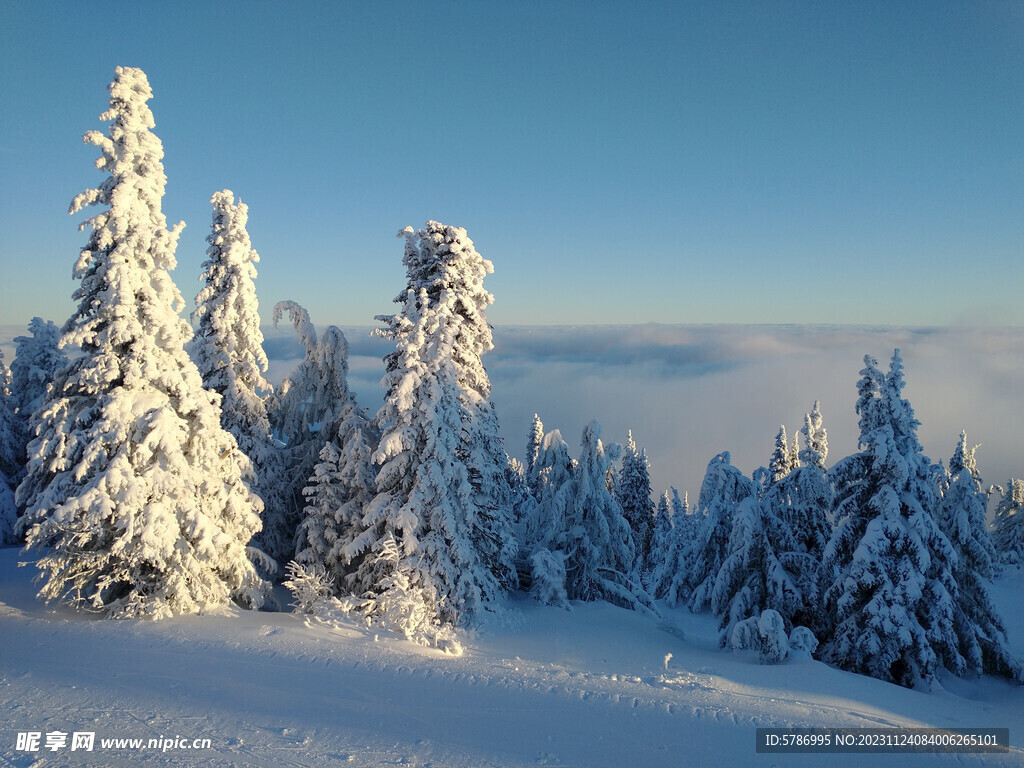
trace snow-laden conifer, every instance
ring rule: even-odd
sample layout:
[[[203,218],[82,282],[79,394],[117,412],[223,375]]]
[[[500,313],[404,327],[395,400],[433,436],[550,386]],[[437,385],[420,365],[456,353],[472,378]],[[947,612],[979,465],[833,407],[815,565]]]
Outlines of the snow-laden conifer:
[[[631,529],[636,549],[634,566],[638,572],[643,570],[651,549],[651,540],[654,517],[654,507],[651,497],[651,485],[649,473],[649,463],[645,450],[637,448],[630,430],[623,453],[621,471],[616,479],[615,496]]]
[[[307,503],[299,527],[295,559],[302,564],[320,564],[332,580],[335,592],[361,594],[373,587],[372,583],[359,583],[360,561],[349,556],[349,547],[359,534],[363,511],[374,495],[376,472],[371,459],[379,438],[375,427],[357,406],[353,396],[349,409],[334,438],[325,443],[304,492]]]
[[[802,625],[823,636],[827,632],[828,623],[821,609],[819,576],[823,551],[831,535],[831,525],[828,514],[832,504],[832,488],[825,471],[824,462],[827,455],[827,442],[817,401],[810,413],[805,415],[805,423],[802,432],[806,447],[800,452],[801,462],[767,489],[762,502],[770,518],[779,521],[778,530],[785,530],[785,545],[776,541],[775,552],[784,569],[788,573],[799,596],[798,604],[789,611],[779,608],[789,628],[793,625]]]
[[[916,437],[917,422],[909,403],[900,396],[903,386],[902,363],[897,349],[888,375],[883,375],[872,358],[867,355],[858,385],[861,453],[845,458],[834,467],[836,528],[822,556],[826,608],[835,626],[830,638],[821,651],[824,659],[837,666],[908,686],[932,680],[940,664],[959,674],[964,668],[954,625],[956,589],[950,566],[957,558],[934,518],[937,484],[928,484],[932,471]]]
[[[531,427],[527,442],[526,451],[526,461],[524,467],[524,476],[532,493],[536,494],[536,489],[531,482],[530,478],[534,477],[534,469],[540,453],[544,436],[544,431],[543,424],[538,414],[535,413],[532,420]]]
[[[966,435],[963,431],[951,459],[938,521],[957,555],[953,570],[958,589],[956,622],[960,652],[966,662],[966,671],[977,675],[983,672],[1017,678],[1021,677],[1021,665],[1007,647],[1005,625],[991,597],[989,585],[995,576],[995,550],[985,524],[988,496],[982,489],[980,476],[975,457],[977,446],[968,447]]]
[[[607,472],[616,456],[606,450],[600,438],[600,425],[593,420],[583,430],[580,455],[569,488],[565,522],[564,542],[558,547],[565,555],[566,589],[569,598],[586,601],[602,600],[633,609],[651,608],[652,604],[633,569],[636,549],[632,533],[619,504],[607,486]]]
[[[798,460],[795,460],[794,452],[789,442],[785,426],[781,425],[776,437],[775,447],[769,463],[770,484],[777,483],[798,466]]]
[[[16,480],[21,470],[17,448],[21,439],[18,432],[17,416],[9,388],[11,374],[3,360],[3,352],[0,350],[0,544],[17,544],[19,540],[16,530],[18,513],[13,490],[18,486]]]
[[[536,600],[545,604],[566,608],[571,608],[566,587],[565,554],[560,551],[553,552],[545,548],[540,548],[533,552],[529,559],[531,570],[530,595]]]
[[[110,91],[110,109],[99,119],[111,121],[109,136],[90,130],[84,139],[102,150],[96,167],[109,174],[102,184],[75,197],[71,214],[91,205],[107,206],[84,224],[93,231],[75,266],[77,309],[64,327],[62,346],[78,345],[83,353],[60,371],[38,416],[38,436],[32,441],[26,478],[18,490],[28,545],[43,552],[38,564],[43,576],[42,597],[84,605],[113,617],[162,617],[222,605],[231,597],[257,607],[263,600],[264,588],[245,550],[259,524],[260,501],[244,482],[252,470],[233,437],[220,427],[219,396],[202,388],[201,376],[183,348],[192,330],[179,313],[185,305],[170,276],[181,223],[169,232],[160,206],[166,181],[161,160],[163,152],[147,102],[152,91],[142,70],[118,67]]]
[[[785,624],[781,615],[776,610],[768,609],[762,613],[738,623],[731,636],[730,643],[735,650],[749,649],[758,651],[760,664],[773,664],[780,663],[786,659],[790,651],[790,639],[785,630]],[[800,650],[816,645],[814,639],[804,627],[798,627],[804,631],[797,633]]]
[[[1013,566],[1024,566],[1024,479],[1011,478],[1007,483],[996,509],[992,539],[1002,563]]]
[[[295,539],[308,501],[303,491],[308,487],[325,444],[338,438],[344,422],[350,418],[356,408],[354,397],[348,386],[348,343],[343,331],[330,325],[319,335],[305,308],[293,301],[281,301],[274,306],[273,321],[276,327],[284,315],[288,315],[305,350],[305,357],[280,385],[269,413],[275,435],[285,444],[280,450],[283,478],[278,494],[282,501],[279,507],[269,510],[257,543],[280,563],[288,562],[303,545]],[[369,433],[364,430],[363,437],[368,439]],[[336,449],[343,445],[336,442]]]
[[[509,505],[516,528],[516,539],[522,543],[521,530],[527,520],[536,506],[536,502],[528,486],[525,468],[519,460],[513,457],[506,456],[506,469],[505,473],[506,481],[509,491]]]
[[[773,513],[773,507],[768,501],[749,496],[741,500],[735,514],[726,557],[715,579],[710,596],[710,605],[716,616],[720,617],[720,643],[724,648],[728,645],[738,623],[761,615],[764,611],[771,610],[781,617],[786,631],[793,629],[793,619],[804,605],[804,598],[797,580],[791,570],[791,562],[786,556],[792,554],[795,547],[789,527]]]
[[[689,514],[687,498],[681,499],[676,488],[671,486],[670,491],[664,492],[659,502],[648,565],[646,584],[649,593],[656,599],[664,599],[682,563],[682,554],[690,545],[693,537],[700,526],[698,516]]]
[[[49,384],[53,381],[57,372],[67,364],[68,356],[60,346],[60,331],[53,322],[34,317],[28,325],[29,336],[14,337],[15,355],[10,367],[11,378],[10,387],[13,403],[21,421],[27,426],[33,413],[37,411],[44,402]]]
[[[385,357],[385,402],[375,418],[383,433],[373,459],[378,468],[375,497],[365,508],[359,531],[348,550],[349,557],[363,557],[359,581],[370,585],[369,602],[384,600],[398,579],[405,581],[404,593],[424,602],[423,610],[445,625],[473,626],[495,609],[501,596],[517,583],[515,560],[518,545],[513,534],[503,450],[481,356],[492,346],[484,309],[494,300],[482,287],[483,279],[494,267],[477,253],[465,230],[429,221],[423,230],[403,229],[408,288],[396,301],[403,306],[400,314],[378,318],[388,325],[384,333],[395,342],[396,350]],[[381,548],[387,540],[395,543],[396,557],[383,557]]]
[[[530,553],[543,549],[558,549],[565,544],[566,522],[573,491],[572,483],[577,463],[569,457],[569,448],[558,429],[553,429],[543,437],[530,483],[536,488],[537,504],[526,519],[523,528],[523,548]]]
[[[210,201],[213,209],[211,231],[206,239],[209,245],[200,280],[203,285],[196,298],[196,309],[192,316],[196,333],[187,348],[198,368],[205,387],[221,395],[221,426],[235,437],[239,447],[252,461],[254,474],[253,489],[264,501],[263,534],[271,531],[283,513],[285,480],[280,452],[271,434],[267,403],[273,388],[265,376],[269,364],[264,351],[255,287],[257,255],[247,231],[248,208],[242,201],[236,204],[231,190],[214,192]],[[269,554],[280,560],[283,553],[276,549]]]
[[[756,495],[754,483],[731,464],[730,452],[719,453],[710,461],[699,493],[697,511],[700,527],[679,551],[671,568],[672,580],[665,592],[665,599],[673,606],[688,601],[691,610],[698,612],[709,606],[715,581],[728,552],[735,511],[742,500]]]
[[[15,353],[9,372],[7,407],[11,411],[8,436],[2,449],[12,457],[7,477],[11,487],[15,489],[24,477],[27,458],[27,448],[35,429],[32,419],[44,402],[48,388],[57,373],[67,362],[67,354],[59,346],[61,334],[58,328],[51,322],[34,316],[27,326],[31,335],[14,337]]]
[[[543,504],[559,492],[559,490],[570,482],[576,463],[569,455],[569,448],[558,429],[554,429],[544,435],[535,461],[527,482],[533,490],[539,506]],[[531,541],[543,540],[544,536],[528,533]]]
[[[661,562],[663,562],[669,550],[673,533],[671,499],[669,492],[665,491],[659,498],[655,512],[651,538],[651,543],[644,571],[647,575],[644,581],[648,586],[651,582],[650,577]],[[654,589],[649,589],[652,595],[656,596]]]

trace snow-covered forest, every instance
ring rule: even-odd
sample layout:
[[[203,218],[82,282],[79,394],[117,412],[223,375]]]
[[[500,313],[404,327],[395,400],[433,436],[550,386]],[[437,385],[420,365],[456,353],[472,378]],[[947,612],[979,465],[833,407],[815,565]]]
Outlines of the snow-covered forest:
[[[764,466],[744,475],[725,450],[710,457],[698,493],[652,486],[649,454],[629,433],[609,439],[596,419],[574,436],[537,416],[521,426],[522,445],[503,442],[485,360],[495,346],[486,312],[494,299],[483,284],[496,267],[478,252],[466,229],[433,221],[398,232],[406,278],[377,332],[388,344],[380,402],[359,402],[349,380],[349,341],[337,326],[317,327],[297,296],[274,304],[273,317],[294,327],[305,357],[280,383],[270,380],[259,315],[257,255],[247,231],[248,209],[229,189],[213,192],[207,255],[190,323],[173,273],[180,223],[169,228],[161,206],[166,180],[145,73],[118,67],[102,121],[110,125],[84,135],[98,150],[102,183],[75,196],[69,213],[92,212],[81,227],[89,232],[74,267],[76,309],[62,326],[33,317],[8,366],[0,359],[0,534],[39,570],[39,599],[103,617],[163,619],[244,609],[293,611],[311,639],[347,632],[369,643],[383,635],[460,658],[488,630],[515,644],[514,625],[542,605],[550,616],[615,608],[635,612],[643,627],[678,626],[683,611],[714,622],[715,653],[794,667],[809,660],[931,696],[989,676],[1024,684],[1024,668],[1010,638],[998,578],[1015,578],[1024,563],[1024,479],[984,484],[971,435],[950,434],[948,457],[935,461],[924,454],[914,410],[904,394],[907,372],[899,349],[864,355],[850,405],[860,421],[857,451],[839,458],[829,451],[828,414],[813,401],[795,432],[781,425]],[[698,685],[699,670],[680,669],[668,656],[663,670]]]

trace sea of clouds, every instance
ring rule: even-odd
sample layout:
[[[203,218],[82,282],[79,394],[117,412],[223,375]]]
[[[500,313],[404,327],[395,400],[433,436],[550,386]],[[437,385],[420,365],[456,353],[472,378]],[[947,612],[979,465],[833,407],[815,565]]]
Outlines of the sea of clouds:
[[[538,412],[547,430],[558,427],[575,452],[582,429],[593,418],[601,423],[605,441],[624,443],[630,429],[638,445],[648,451],[655,494],[673,485],[695,498],[708,461],[720,451],[731,451],[733,463],[747,474],[768,462],[779,426],[784,424],[792,440],[816,399],[820,402],[830,446],[829,464],[857,450],[856,386],[866,353],[872,355],[886,371],[895,348],[901,349],[907,382],[905,392],[921,422],[920,439],[928,456],[948,461],[962,429],[980,448],[977,455],[985,482],[1001,484],[1024,473],[1024,337],[1017,328],[952,328],[902,329],[845,326],[635,325],[627,326],[508,326],[494,328],[495,349],[484,357],[508,453],[522,458],[533,414]],[[382,357],[389,349],[388,341],[370,335],[371,328],[345,328],[350,344],[350,380],[361,404],[374,412],[381,402]],[[266,349],[272,360],[272,380],[278,381],[303,355],[291,331],[267,329]]]
[[[695,499],[708,461],[720,451],[731,451],[733,463],[747,474],[768,462],[779,426],[784,424],[792,439],[815,400],[819,400],[829,438],[829,464],[857,450],[856,386],[866,353],[873,356],[886,371],[894,348],[899,348],[905,364],[906,396],[921,423],[919,435],[927,456],[947,462],[963,429],[972,443],[982,443],[977,455],[984,482],[1001,484],[1024,473],[1024,336],[1018,328],[929,328],[907,329],[843,326],[688,325],[633,325],[629,326],[506,326],[494,328],[495,348],[484,357],[508,453],[522,458],[533,414],[538,412],[547,430],[559,428],[575,454],[583,427],[593,418],[601,423],[605,442],[624,443],[630,429],[639,447],[647,449],[655,494],[673,485]],[[350,346],[350,382],[362,406],[374,413],[382,401],[382,356],[391,349],[388,340],[370,335],[372,328],[345,327]],[[272,382],[277,383],[301,360],[303,351],[291,327],[264,328]],[[14,357],[9,339],[25,330],[5,326],[0,333],[7,364]]]

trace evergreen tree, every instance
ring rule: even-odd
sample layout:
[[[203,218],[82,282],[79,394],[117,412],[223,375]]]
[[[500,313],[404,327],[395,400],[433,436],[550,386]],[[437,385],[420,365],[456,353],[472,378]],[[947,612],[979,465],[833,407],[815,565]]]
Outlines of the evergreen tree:
[[[789,474],[798,464],[794,459],[788,439],[786,430],[783,424],[777,434],[774,450],[769,464],[770,478],[770,484],[777,483]]]
[[[569,457],[568,446],[557,428],[543,436],[531,478],[531,485],[535,488],[537,503],[526,523],[524,533],[524,546],[531,552],[539,548],[557,548],[564,545],[567,515],[572,493],[571,487],[577,463]]]
[[[674,486],[670,487],[671,495],[671,508],[672,512],[673,528],[683,533],[693,530],[695,524],[699,523],[695,515],[690,513],[687,493],[680,499],[678,490]]]
[[[622,469],[616,481],[615,496],[621,507],[632,532],[636,550],[635,568],[639,571],[643,570],[651,549],[652,528],[654,520],[654,508],[651,498],[651,486],[649,474],[649,464],[645,450],[638,450],[630,430],[622,459]]]
[[[16,449],[19,443],[18,427],[13,400],[9,387],[12,375],[3,360],[3,354],[0,350],[0,544],[14,544],[20,542],[16,530],[18,513],[15,501],[14,490],[17,486],[16,479],[21,470]]]
[[[49,384],[54,380],[57,371],[67,364],[67,355],[60,347],[60,331],[53,323],[34,316],[28,325],[30,336],[18,336],[14,338],[15,355],[8,373],[7,407],[10,412],[9,435],[3,449],[11,457],[7,475],[11,489],[16,488],[24,476],[27,459],[27,448],[34,430],[32,418],[43,404]]]
[[[652,583],[651,578],[655,569],[663,562],[670,548],[673,533],[671,500],[669,492],[665,491],[659,498],[654,517],[654,523],[652,530],[651,543],[645,568],[646,577],[645,582],[648,586]],[[654,595],[654,590],[648,590]]]
[[[509,499],[513,521],[516,526],[516,540],[522,542],[520,530],[531,514],[536,505],[536,501],[531,493],[527,482],[525,468],[519,460],[513,457],[506,456],[506,470],[505,475],[510,494]]]
[[[484,309],[494,300],[482,287],[482,280],[494,267],[477,253],[464,229],[429,222],[424,230],[404,229],[408,290],[396,300],[403,305],[401,314],[377,318],[388,324],[384,333],[396,343],[396,350],[385,358],[386,399],[376,418],[383,429],[380,444],[372,459],[379,466],[375,497],[365,509],[359,532],[350,549],[353,556],[362,555],[365,565],[358,580],[372,585],[368,613],[389,594],[383,584],[400,572],[412,593],[426,601],[425,608],[444,625],[473,625],[496,606],[497,600],[516,583],[515,559],[517,544],[513,537],[504,464],[486,373],[480,358],[492,345]],[[381,559],[380,548],[389,537],[396,543],[398,558]]]
[[[534,475],[534,469],[540,453],[544,436],[543,424],[540,419],[538,414],[534,414],[529,435],[528,436],[526,451],[526,462],[524,466],[524,475],[531,492],[536,495],[537,490],[530,480]]]
[[[685,555],[703,522],[703,518],[696,514],[690,514],[688,496],[680,500],[678,491],[673,485],[670,495],[667,491],[663,499],[669,506],[670,523],[668,535],[658,539],[658,545],[651,545],[651,561],[647,579],[647,590],[654,598],[661,600],[667,597],[678,572],[678,568],[686,566]],[[663,527],[664,523],[657,522],[655,526],[655,539],[658,527]]]
[[[1002,562],[1012,566],[1024,565],[1024,480],[1011,478],[1008,482],[996,510],[992,540]]]
[[[281,489],[287,486],[280,451],[272,437],[267,404],[273,388],[264,376],[269,365],[264,350],[255,289],[256,267],[259,257],[253,248],[247,231],[248,207],[243,203],[235,204],[232,191],[222,190],[211,197],[213,211],[211,232],[206,239],[209,244],[201,278],[203,286],[196,298],[196,309],[192,317],[197,329],[187,348],[198,368],[205,387],[221,395],[221,426],[235,437],[239,447],[251,460],[254,472],[252,487],[264,500],[263,531],[257,539],[271,544],[268,534],[277,529],[286,500]],[[282,547],[271,545],[269,554],[280,562],[285,560]]]
[[[374,496],[376,472],[371,459],[380,436],[374,426],[356,406],[354,399],[335,437],[325,443],[304,492],[307,502],[299,529],[295,560],[303,565],[322,566],[336,592],[362,594],[373,588],[373,583],[359,583],[361,561],[351,548],[359,533],[363,512]]]
[[[606,480],[608,469],[616,457],[605,449],[600,439],[600,426],[593,421],[583,430],[581,454],[569,486],[564,539],[558,547],[565,555],[566,589],[569,598],[586,601],[603,600],[632,609],[650,608],[652,603],[633,572],[636,549],[631,530],[619,504],[607,487]]]
[[[785,547],[775,550],[779,561],[792,580],[799,596],[799,605],[794,606],[793,611],[777,608],[787,625],[805,626],[822,637],[828,630],[828,622],[821,609],[819,576],[823,553],[832,533],[828,513],[832,505],[832,488],[825,471],[824,462],[827,455],[827,441],[817,401],[811,413],[805,415],[805,423],[802,432],[806,446],[800,453],[800,463],[768,490],[764,499],[769,515],[778,520],[787,532]]]
[[[731,465],[730,452],[721,452],[709,462],[698,499],[697,511],[700,527],[679,551],[670,571],[674,574],[664,598],[673,606],[688,600],[691,611],[698,612],[709,606],[715,580],[728,554],[734,512],[743,499],[756,495],[754,483]]]
[[[975,458],[976,445],[968,449],[966,435],[963,431],[950,462],[939,522],[957,555],[953,570],[958,588],[956,621],[960,652],[966,661],[966,670],[976,675],[984,672],[1017,678],[1021,677],[1021,665],[1008,650],[1005,626],[991,597],[988,585],[994,577],[996,553],[985,525],[988,496],[982,491],[981,480]]]
[[[902,399],[902,362],[897,349],[888,375],[883,376],[874,360],[867,356],[858,389],[861,452],[842,460],[833,470],[836,483],[836,528],[824,552],[825,605],[836,626],[822,653],[824,659],[837,666],[908,686],[931,680],[940,664],[959,674],[964,667],[954,626],[956,587],[949,565],[956,557],[933,517],[935,498],[929,486],[931,468],[916,439],[917,422],[908,402]]]
[[[276,435],[284,444],[279,454],[284,479],[277,493],[281,503],[270,511],[265,521],[264,530],[256,541],[281,564],[293,557],[302,546],[295,538],[307,504],[305,493],[326,442],[338,437],[343,424],[357,407],[348,386],[348,343],[342,330],[330,325],[319,336],[306,309],[291,300],[275,304],[273,318],[275,328],[284,314],[288,314],[305,350],[304,358],[293,372],[287,376],[278,389],[269,416]],[[344,448],[339,442],[335,448]]]
[[[28,325],[29,336],[14,337],[15,355],[10,367],[11,380],[10,387],[14,408],[28,435],[31,416],[42,406],[50,383],[54,380],[57,372],[67,364],[68,356],[60,347],[61,332],[53,323],[34,316]]]
[[[798,576],[810,568],[793,568],[800,565],[802,557],[794,551],[796,547],[792,532],[788,525],[775,514],[775,508],[770,497],[760,501],[751,495],[741,500],[735,513],[727,556],[716,577],[710,600],[712,610],[720,619],[720,644],[725,647],[735,640],[734,631],[741,622],[759,617],[763,612],[771,610],[781,617],[784,629],[788,632],[796,626],[794,619],[802,620],[806,604],[813,601],[815,595],[805,595]]]
[[[246,545],[259,527],[260,500],[246,486],[250,466],[231,435],[220,427],[219,396],[203,389],[198,370],[183,349],[192,331],[179,314],[185,305],[170,276],[181,223],[169,232],[160,206],[165,186],[161,144],[153,132],[149,84],[142,70],[118,67],[110,91],[110,109],[99,119],[112,121],[108,136],[92,130],[84,138],[102,150],[97,166],[109,174],[102,185],[78,195],[70,206],[73,214],[90,205],[110,206],[87,221],[93,231],[75,266],[77,309],[65,326],[62,346],[79,345],[83,354],[61,370],[38,416],[38,435],[30,444],[27,474],[16,495],[26,511],[22,520],[28,546],[45,552],[38,562],[44,581],[40,596],[85,605],[113,617],[163,617],[222,604],[232,597],[255,607],[262,602],[265,587],[247,556]]]

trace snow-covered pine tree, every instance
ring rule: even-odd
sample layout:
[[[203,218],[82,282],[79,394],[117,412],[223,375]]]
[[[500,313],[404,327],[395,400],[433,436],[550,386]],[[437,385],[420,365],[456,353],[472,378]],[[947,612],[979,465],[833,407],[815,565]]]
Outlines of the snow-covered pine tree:
[[[517,583],[515,564],[517,544],[513,535],[504,468],[505,461],[481,355],[492,347],[484,309],[494,300],[482,287],[483,279],[494,267],[477,253],[465,230],[428,221],[426,228],[414,233],[410,227],[398,234],[406,239],[404,260],[408,280],[407,291],[395,300],[403,306],[401,314],[378,317],[388,326],[383,333],[394,341],[397,349],[385,357],[385,402],[375,420],[383,427],[380,445],[373,458],[379,469],[376,481],[377,494],[365,510],[360,531],[350,547],[350,557],[362,556],[365,567],[358,580],[372,585],[367,606],[371,619],[399,571],[408,582],[407,591],[429,602],[424,608],[445,625],[473,626],[496,608],[498,599]],[[379,548],[390,538],[396,542],[398,558],[382,558]]]
[[[27,475],[17,492],[28,546],[44,552],[38,563],[44,580],[40,595],[103,611],[111,617],[164,617],[220,605],[233,598],[256,608],[262,602],[265,589],[246,553],[246,545],[259,527],[262,504],[243,481],[251,469],[232,436],[220,427],[219,396],[204,389],[197,369],[184,350],[192,330],[179,314],[185,305],[169,274],[175,265],[174,251],[182,223],[169,232],[160,206],[166,181],[161,160],[163,152],[147,102],[152,94],[145,74],[139,69],[118,67],[110,89],[110,109],[99,118],[111,122],[108,136],[90,130],[84,140],[101,148],[97,167],[109,174],[103,184],[74,198],[71,214],[91,205],[110,206],[86,221],[93,231],[74,268],[78,308],[65,325],[62,346],[79,345],[83,354],[61,369],[38,416],[38,436],[30,443]]]
[[[665,491],[659,498],[655,513],[650,547],[645,568],[646,577],[644,585],[649,587],[649,592],[654,595],[654,590],[650,588],[651,578],[655,569],[663,562],[671,547],[673,534],[671,498],[669,492]]]
[[[1011,478],[1007,483],[996,509],[992,539],[998,553],[1001,563],[1013,566],[1024,566],[1024,479]]]
[[[511,494],[506,477],[507,457],[500,434],[500,427],[494,405],[490,398],[491,385],[482,361],[483,355],[493,349],[492,333],[485,312],[495,299],[483,286],[484,277],[493,272],[493,264],[477,252],[465,229],[428,221],[423,229],[414,232],[410,227],[403,230],[409,285],[426,288],[428,297],[439,300],[443,294],[454,295],[452,318],[456,324],[451,354],[456,373],[459,401],[469,417],[464,423],[459,455],[466,465],[474,495],[472,502],[478,512],[473,517],[472,538],[484,563],[505,591],[517,588],[518,578],[514,564],[519,545],[514,533]]]
[[[531,492],[536,496],[536,489],[530,480],[534,475],[534,468],[539,456],[543,441],[544,435],[543,424],[538,414],[535,413],[532,420],[531,427],[527,442],[526,451],[526,462],[524,466],[524,475]]]
[[[925,572],[925,597],[918,609],[921,625],[928,627],[930,642],[942,665],[951,672],[960,675],[965,671],[965,660],[959,652],[957,634],[952,623],[958,597],[958,589],[954,572],[957,556],[948,538],[942,531],[937,519],[940,511],[943,468],[925,456],[917,435],[920,424],[909,401],[902,396],[905,385],[902,359],[899,349],[895,349],[886,375],[882,395],[892,419],[894,439],[897,447],[912,469],[907,488],[909,498],[905,499],[911,531],[925,544],[929,557]]]
[[[273,321],[276,327],[285,313],[289,316],[305,350],[304,358],[279,386],[269,413],[275,435],[285,444],[280,453],[284,479],[279,492],[284,504],[265,519],[264,529],[255,541],[281,564],[295,556],[297,549],[305,548],[296,539],[299,524],[303,519],[307,501],[304,491],[309,484],[326,442],[338,437],[343,424],[357,406],[348,386],[348,343],[341,329],[331,325],[318,335],[306,309],[292,301],[281,301],[274,306]]]
[[[953,623],[957,588],[949,566],[956,556],[935,522],[928,480],[931,471],[916,438],[917,422],[908,402],[902,399],[902,363],[897,349],[888,375],[883,376],[874,359],[867,355],[858,388],[857,412],[860,417],[860,453],[845,458],[834,467],[836,527],[823,555],[824,604],[836,627],[822,650],[823,659],[842,668],[908,686],[932,680],[940,663],[959,674],[964,668]]]
[[[988,586],[995,575],[996,553],[985,524],[988,496],[983,490],[975,456],[978,445],[969,448],[965,432],[961,432],[960,438],[952,456],[939,517],[940,526],[949,539],[957,556],[953,570],[958,588],[956,627],[960,640],[959,649],[967,664],[967,672],[979,675],[983,672],[1020,679],[1022,670],[1019,662],[1008,649],[1005,626],[993,601]]]
[[[24,476],[27,459],[27,448],[34,431],[32,417],[44,402],[49,384],[54,380],[56,374],[67,362],[67,355],[60,347],[60,330],[51,322],[34,316],[27,326],[31,336],[18,336],[14,338],[15,354],[9,372],[7,408],[12,412],[9,441],[2,449],[13,457],[8,476],[11,488],[16,488]]]
[[[735,510],[743,499],[756,495],[755,484],[732,465],[730,453],[726,451],[715,456],[709,463],[698,498],[697,513],[700,527],[680,549],[671,568],[672,580],[665,593],[665,598],[672,607],[688,600],[691,611],[698,612],[709,606],[714,583],[728,552]]]
[[[9,389],[11,374],[3,360],[3,352],[0,350],[0,544],[17,544],[20,539],[16,532],[18,512],[15,502],[14,490],[17,486],[16,480],[21,470],[16,449],[21,439],[18,433],[17,418],[12,396]]]
[[[785,426],[781,425],[776,437],[775,447],[769,463],[770,478],[769,483],[774,484],[780,481],[792,471],[798,464],[794,459]]]
[[[790,575],[800,596],[800,604],[791,614],[779,608],[788,625],[807,626],[817,635],[824,636],[829,628],[821,609],[819,577],[823,551],[831,536],[831,524],[827,515],[832,505],[832,488],[825,471],[824,462],[827,455],[827,439],[822,423],[819,405],[816,401],[811,413],[805,415],[805,422],[802,431],[806,446],[800,453],[800,463],[768,489],[763,500],[773,518],[778,518],[790,534],[788,548],[776,551],[779,561]]]
[[[264,351],[255,286],[257,255],[247,231],[248,209],[244,203],[235,203],[232,191],[223,190],[213,194],[210,201],[213,208],[211,231],[206,239],[209,245],[200,280],[203,286],[196,297],[196,309],[191,318],[196,328],[194,337],[186,347],[197,366],[206,388],[221,395],[221,426],[235,437],[239,447],[252,463],[254,474],[252,486],[264,501],[264,538],[284,513],[285,498],[281,489],[287,486],[281,454],[271,434],[267,403],[274,389],[264,376],[269,364]],[[270,555],[280,562],[286,553],[273,546]]]
[[[516,540],[522,542],[519,530],[532,513],[536,503],[527,483],[527,478],[524,466],[519,460],[513,457],[506,456],[506,480],[510,493],[510,508],[512,512],[513,520],[517,528]]]
[[[335,592],[362,594],[372,588],[372,584],[358,582],[361,562],[349,555],[349,547],[359,534],[363,511],[374,496],[376,471],[371,458],[380,438],[377,430],[357,406],[353,398],[336,436],[325,443],[304,492],[307,502],[299,528],[295,559],[303,565],[322,566],[329,577]]]
[[[651,548],[651,540],[654,517],[654,507],[651,497],[651,485],[649,473],[649,463],[645,450],[638,449],[629,430],[626,447],[623,452],[621,471],[616,479],[615,496],[631,529],[636,549],[634,567],[638,572],[644,570]]]
[[[523,545],[529,554],[539,548],[556,549],[565,545],[566,517],[571,499],[572,485],[577,462],[570,458],[567,445],[557,428],[544,435],[533,469],[531,483],[536,490],[537,503],[525,524]]]
[[[670,525],[668,535],[656,546],[652,543],[652,553],[647,584],[649,593],[657,599],[664,599],[676,575],[678,568],[685,564],[684,553],[690,546],[693,538],[702,527],[703,519],[700,515],[689,513],[688,499],[686,495],[681,499],[676,488],[671,486],[670,493],[666,492],[663,498],[669,506]]]
[[[732,640],[737,623],[759,616],[769,608],[781,615],[786,631],[793,629],[792,619],[803,608],[804,598],[796,579],[781,556],[794,552],[795,546],[790,529],[776,514],[770,499],[759,500],[751,495],[740,501],[734,516],[727,556],[717,574],[710,597],[711,610],[720,618],[720,645],[725,648]]]
[[[801,431],[806,446],[799,452],[799,463],[786,478],[786,488],[788,503],[782,517],[793,532],[798,547],[797,551],[807,553],[819,561],[826,545],[831,536],[831,524],[828,517],[833,501],[833,490],[825,468],[828,450],[827,433],[823,426],[819,403],[815,401],[811,412],[805,415],[804,425]]]
[[[654,608],[651,600],[641,585],[633,567],[637,552],[631,530],[619,504],[607,486],[606,479],[609,467],[617,457],[606,451],[600,439],[600,425],[594,420],[583,429],[580,455],[569,488],[565,518],[565,542],[558,547],[565,555],[566,589],[569,598],[586,601],[602,600],[635,610]]]
[[[688,494],[684,493],[683,497],[680,498],[678,489],[670,485],[671,497],[671,504],[673,528],[683,532],[691,531],[694,526],[700,523],[699,518],[695,515],[690,513],[688,498]]]
[[[44,402],[49,384],[53,381],[57,372],[67,364],[68,356],[60,346],[60,331],[53,322],[34,317],[28,324],[29,336],[14,337],[15,355],[10,367],[11,378],[10,387],[15,409],[27,432],[31,416],[39,409]]]

